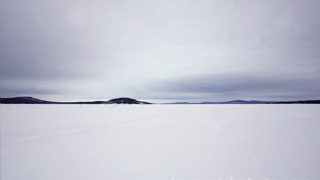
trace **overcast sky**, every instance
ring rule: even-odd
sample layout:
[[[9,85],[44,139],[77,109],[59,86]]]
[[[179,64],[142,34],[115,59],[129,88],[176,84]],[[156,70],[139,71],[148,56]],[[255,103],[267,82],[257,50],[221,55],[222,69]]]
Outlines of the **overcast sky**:
[[[285,100],[310,99],[320,99],[320,0],[314,0],[113,0],[0,0],[0,96],[4,97],[25,95],[52,100],[108,99],[122,96],[158,102],[163,101],[216,101],[238,99]]]

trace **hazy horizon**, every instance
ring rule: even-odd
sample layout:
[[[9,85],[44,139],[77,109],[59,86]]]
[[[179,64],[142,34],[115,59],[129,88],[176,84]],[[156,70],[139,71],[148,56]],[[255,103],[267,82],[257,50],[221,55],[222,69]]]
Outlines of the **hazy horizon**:
[[[239,99],[248,100],[299,100],[320,99],[320,22],[318,16],[320,9],[320,1],[316,0],[299,1],[295,0],[244,1],[234,0],[183,0],[169,1],[141,0],[137,1],[123,0],[110,0],[106,1],[96,0],[66,1],[60,0],[53,1],[45,0],[24,1],[20,0],[2,0],[0,8],[0,97],[29,96],[41,99],[58,101],[83,100],[106,100],[119,97],[129,97],[141,100],[156,102],[179,102],[226,101]]]
[[[250,99],[233,99],[217,101],[208,101],[204,100],[200,101],[194,100],[184,100],[178,99],[162,100],[142,99],[137,99],[133,97],[118,97],[107,99],[61,99],[41,99],[37,97],[27,96],[23,96],[5,97],[1,97],[0,95],[0,98],[14,98],[25,97],[29,97],[41,100],[55,102],[69,103],[72,102],[84,102],[103,101],[107,101],[120,98],[125,98],[134,99],[140,101],[148,102],[154,104],[163,104],[170,103],[168,104],[183,103],[192,103],[190,104],[196,103],[194,104],[201,103],[223,103],[233,101],[252,101],[271,102],[286,102],[287,100],[270,100]],[[319,101],[320,99],[297,99],[295,100],[288,100],[291,101]]]

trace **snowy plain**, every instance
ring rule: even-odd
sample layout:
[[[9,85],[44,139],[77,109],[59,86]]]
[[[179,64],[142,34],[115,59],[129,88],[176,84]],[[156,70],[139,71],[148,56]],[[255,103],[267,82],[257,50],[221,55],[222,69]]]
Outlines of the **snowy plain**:
[[[296,180],[301,179],[320,180],[320,105],[294,105],[0,105],[1,137],[1,180],[179,180],[208,180],[243,179]]]

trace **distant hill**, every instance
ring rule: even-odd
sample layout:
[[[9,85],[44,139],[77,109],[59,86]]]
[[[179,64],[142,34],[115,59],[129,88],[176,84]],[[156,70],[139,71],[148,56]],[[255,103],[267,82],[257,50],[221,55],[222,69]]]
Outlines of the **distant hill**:
[[[249,101],[243,100],[233,100],[233,101],[217,102],[204,102],[196,103],[186,102],[182,102],[166,103],[167,104],[266,104],[275,103],[272,101],[261,101],[253,100]]]
[[[274,102],[268,101],[261,101],[253,100],[249,101],[243,100],[232,100],[234,101],[218,102],[203,102],[200,104],[267,104],[272,103]]]
[[[252,100],[248,101],[244,100],[233,100],[233,101],[215,102],[202,102],[198,103],[186,102],[182,102],[166,103],[163,104],[320,104],[320,100],[310,100],[292,101],[264,101]]]
[[[123,97],[125,98],[120,98],[112,99],[104,103],[107,104],[150,104],[152,103],[141,101],[139,101],[134,99]]]
[[[42,100],[31,97],[14,97],[10,98],[0,98],[0,103],[3,104],[152,104],[152,103],[141,101],[134,99],[125,97],[113,99],[106,101],[98,101],[76,102],[58,102]],[[320,104],[320,100],[312,100],[290,101],[262,101],[252,100],[248,101],[244,100],[232,100],[234,101],[216,102],[202,102],[198,103],[186,102],[161,103],[164,104],[187,104],[185,105],[192,104]]]
[[[38,99],[31,97],[14,97],[12,98],[0,98],[0,103],[3,104],[56,104],[56,102],[52,102]]]
[[[151,104],[151,103],[137,100],[129,98],[122,98],[112,99],[108,101],[97,101],[79,102],[59,102],[47,101],[38,99],[31,97],[14,97],[12,98],[0,98],[0,103],[3,104]]]
[[[320,104],[320,100],[304,100],[300,101],[284,101],[274,102],[274,104]]]

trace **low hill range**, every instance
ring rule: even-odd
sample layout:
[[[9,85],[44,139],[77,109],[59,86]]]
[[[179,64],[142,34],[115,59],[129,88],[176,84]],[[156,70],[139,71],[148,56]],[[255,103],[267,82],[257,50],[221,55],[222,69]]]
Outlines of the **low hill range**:
[[[107,101],[97,101],[75,102],[60,102],[48,101],[35,98],[31,97],[13,97],[11,98],[0,98],[0,104],[152,104],[154,103],[147,102],[125,97],[112,99]],[[186,102],[162,103],[160,104],[320,104],[320,100],[312,100],[290,101],[261,101],[253,100],[249,101],[243,100],[232,100],[234,101],[216,102],[202,102],[198,103]]]
[[[234,100],[232,101],[215,102],[203,102],[197,103],[187,102],[183,102],[167,103],[168,104],[268,104],[275,103],[275,101],[260,101],[254,100],[250,101],[242,100]]]
[[[186,102],[182,102],[166,103],[163,104],[320,104],[320,100],[310,100],[292,101],[264,101],[252,100],[248,101],[244,100],[234,100],[232,101],[214,102],[202,102],[198,103]]]
[[[58,102],[42,100],[31,97],[15,97],[11,98],[0,98],[0,103],[3,104],[151,104],[151,103],[142,101],[134,100],[136,99],[126,98],[127,97],[113,99],[106,101],[96,101],[78,102]]]

